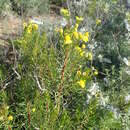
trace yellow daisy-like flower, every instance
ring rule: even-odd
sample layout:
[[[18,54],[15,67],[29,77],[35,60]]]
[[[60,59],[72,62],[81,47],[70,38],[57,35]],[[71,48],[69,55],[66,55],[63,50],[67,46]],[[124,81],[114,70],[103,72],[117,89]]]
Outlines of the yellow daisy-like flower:
[[[32,112],[35,112],[37,110],[34,108],[32,108]]]
[[[73,34],[74,38],[78,40],[79,38],[78,32],[76,31],[74,31]]]
[[[70,12],[66,9],[63,9],[63,7],[60,11],[63,16],[65,17],[69,17],[70,16]]]
[[[9,115],[8,118],[9,121],[12,121],[13,120],[13,116],[11,115]]]
[[[86,81],[81,79],[81,80],[77,82],[80,86],[81,88],[85,88],[86,84]]]
[[[70,35],[69,34],[65,36],[64,43],[67,44],[71,44],[72,42]]]
[[[100,19],[96,19],[96,25],[97,25],[101,24],[101,20]]]
[[[86,45],[84,44],[82,44],[81,48],[84,49],[86,48]]]
[[[78,22],[82,22],[83,21],[83,17],[80,17],[76,16],[76,21]]]

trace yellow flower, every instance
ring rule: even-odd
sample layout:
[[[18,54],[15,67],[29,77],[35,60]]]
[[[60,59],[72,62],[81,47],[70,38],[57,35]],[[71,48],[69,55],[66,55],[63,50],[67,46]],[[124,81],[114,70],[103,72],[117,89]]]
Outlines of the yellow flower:
[[[75,48],[78,53],[81,53],[82,50],[81,49],[79,46],[76,46]]]
[[[88,36],[83,36],[82,40],[85,42],[88,42],[89,40]]]
[[[89,37],[89,32],[85,32],[84,35],[84,36]]]
[[[86,56],[88,60],[92,61],[92,59],[93,57],[91,52],[87,52],[89,53],[86,53]]]
[[[60,11],[63,16],[65,17],[69,17],[70,16],[70,12],[66,9],[63,9],[63,7]]]
[[[31,34],[32,30],[32,28],[28,27],[27,29],[27,33],[30,34]]]
[[[84,44],[82,44],[81,48],[84,49],[86,48],[86,45]]]
[[[82,41],[83,37],[83,35],[80,31],[79,33],[79,37]]]
[[[85,80],[81,80],[77,82],[80,86],[81,88],[85,88],[86,84],[86,81]]]
[[[77,31],[74,31],[73,34],[74,38],[78,40],[79,36]]]
[[[101,20],[100,19],[96,19],[96,25],[97,25],[101,24]]]
[[[77,31],[77,30],[79,26],[80,25],[76,23],[74,27],[74,30]]]
[[[23,25],[24,30],[27,26],[27,23],[24,22]]]
[[[60,34],[63,34],[63,29],[61,27],[59,30]]]
[[[83,57],[85,53],[84,51],[81,51],[80,54],[81,57]]]
[[[72,42],[70,35],[69,34],[65,36],[64,43],[67,44],[71,44]]]
[[[93,58],[92,53],[88,53],[88,58],[91,62],[92,58]]]
[[[98,76],[98,71],[96,69],[94,72],[95,77],[97,74]]]
[[[81,71],[77,71],[77,76],[80,76],[81,75]]]
[[[33,24],[31,25],[34,30],[38,30],[38,25],[37,24]]]
[[[81,57],[83,57],[85,53],[79,46],[76,46],[75,48],[78,53],[79,53]]]
[[[86,42],[90,41],[89,40],[88,34],[85,33],[84,36],[80,31],[79,33],[79,37],[82,41]]]
[[[32,30],[36,30],[34,31],[38,30],[38,25],[33,23],[30,23],[27,28],[27,32],[28,34],[32,33]]]
[[[63,29],[61,28],[56,28],[55,31],[61,33],[59,34],[63,34]]]
[[[83,21],[83,17],[80,17],[76,16],[76,21],[78,22],[82,22]]]
[[[32,108],[32,112],[35,112],[37,110],[34,108]]]
[[[13,120],[13,116],[11,115],[9,115],[8,118],[9,121],[12,121]]]

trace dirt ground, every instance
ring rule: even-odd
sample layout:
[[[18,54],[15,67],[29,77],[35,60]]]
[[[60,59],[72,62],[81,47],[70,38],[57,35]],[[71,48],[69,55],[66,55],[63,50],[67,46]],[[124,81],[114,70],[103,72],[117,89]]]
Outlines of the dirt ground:
[[[39,16],[33,16],[24,18],[19,16],[17,16],[13,14],[10,14],[8,15],[3,18],[1,16],[0,21],[0,44],[1,44],[7,40],[5,39],[14,39],[19,36],[20,36],[20,35],[22,32],[22,25],[23,21],[29,22],[28,21],[31,19],[36,19],[43,22],[44,24],[45,22],[45,25],[49,23],[55,24],[55,23],[59,22],[61,18],[58,15],[54,14]]]

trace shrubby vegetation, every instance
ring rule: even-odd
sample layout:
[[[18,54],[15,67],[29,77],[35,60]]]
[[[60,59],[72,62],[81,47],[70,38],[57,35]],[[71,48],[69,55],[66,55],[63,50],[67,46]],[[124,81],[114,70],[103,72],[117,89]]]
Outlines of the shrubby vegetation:
[[[9,10],[13,10],[17,15],[24,15],[22,16],[26,15],[24,16],[31,15],[45,13],[49,12],[49,7],[50,9],[49,4],[49,0],[1,0],[0,3],[0,13],[4,12],[5,11],[6,11],[7,6],[11,9]]]
[[[94,0],[89,1],[73,1],[69,3],[68,9],[61,9],[60,12],[65,23],[53,29],[50,37],[50,33],[44,29],[42,30],[38,24],[31,22],[23,24],[23,32],[22,36],[14,41],[10,42],[13,47],[14,56],[11,63],[7,64],[3,62],[0,66],[0,79],[1,83],[0,100],[0,129],[28,129],[33,130],[33,129],[62,130],[72,130],[70,129],[79,130],[116,130],[128,130],[130,127],[129,117],[130,113],[129,110],[130,106],[129,91],[130,80],[129,67],[129,61],[127,60],[129,57],[129,29],[126,27],[129,25],[130,15],[125,8],[123,4],[122,5],[116,0],[109,1],[105,0],[98,1]],[[29,9],[30,4],[25,2],[29,6],[25,6],[25,9]]]

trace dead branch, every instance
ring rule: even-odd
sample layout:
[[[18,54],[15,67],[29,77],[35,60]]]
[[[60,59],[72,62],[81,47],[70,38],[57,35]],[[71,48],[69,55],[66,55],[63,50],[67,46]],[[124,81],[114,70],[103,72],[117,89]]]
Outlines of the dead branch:
[[[39,89],[42,94],[45,90],[45,88],[42,88],[42,87],[39,80],[37,75],[35,71],[34,73],[34,77],[36,81],[38,89]]]

